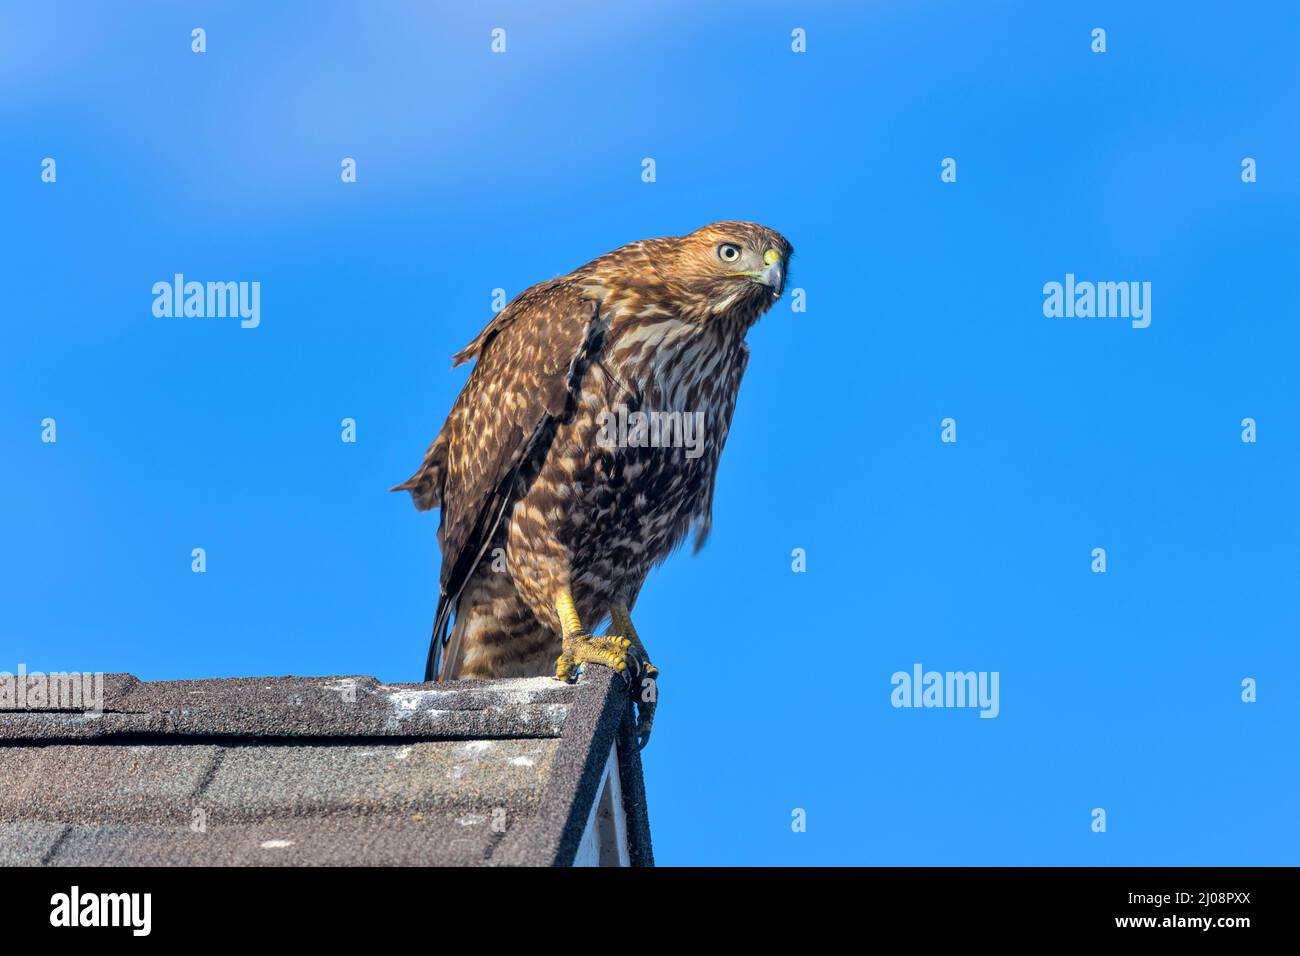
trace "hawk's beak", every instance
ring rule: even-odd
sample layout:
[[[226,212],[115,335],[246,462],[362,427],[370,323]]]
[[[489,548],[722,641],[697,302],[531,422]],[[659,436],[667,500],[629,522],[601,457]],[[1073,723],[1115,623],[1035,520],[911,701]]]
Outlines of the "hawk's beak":
[[[773,298],[779,298],[782,294],[785,275],[783,263],[780,258],[776,258],[756,274],[757,281],[771,289]]]

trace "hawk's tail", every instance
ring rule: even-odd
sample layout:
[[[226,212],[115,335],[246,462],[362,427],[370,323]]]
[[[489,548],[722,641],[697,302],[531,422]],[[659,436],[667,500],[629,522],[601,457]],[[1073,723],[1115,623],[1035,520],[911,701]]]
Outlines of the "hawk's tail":
[[[450,679],[452,669],[455,665],[455,658],[459,653],[457,634],[460,624],[459,615],[450,635],[448,633],[448,622],[450,618],[452,601],[450,595],[444,592],[440,594],[426,664],[424,682]],[[442,652],[448,643],[452,645],[446,655]]]

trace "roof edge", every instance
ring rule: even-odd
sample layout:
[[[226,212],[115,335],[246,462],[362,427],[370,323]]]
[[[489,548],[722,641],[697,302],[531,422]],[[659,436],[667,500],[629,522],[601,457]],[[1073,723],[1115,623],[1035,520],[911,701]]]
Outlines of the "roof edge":
[[[592,667],[579,681],[593,685],[594,693],[580,695],[571,718],[580,726],[593,728],[590,733],[563,736],[547,786],[530,825],[507,836],[494,854],[491,862],[504,865],[522,865],[545,859],[555,866],[572,866],[591,810],[596,799],[611,748],[616,746],[624,791],[624,811],[628,819],[629,854],[634,866],[652,866],[653,860],[640,758],[632,732],[631,700],[623,680],[605,667]]]

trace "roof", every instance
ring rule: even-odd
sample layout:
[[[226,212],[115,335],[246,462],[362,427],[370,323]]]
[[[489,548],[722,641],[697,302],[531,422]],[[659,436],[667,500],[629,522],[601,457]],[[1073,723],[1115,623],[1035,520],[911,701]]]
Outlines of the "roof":
[[[623,682],[601,667],[571,686],[546,678],[383,685],[372,677],[292,677],[143,682],[128,674],[102,675],[102,712],[87,712],[33,695],[13,696],[19,678],[9,678],[9,697],[1,693],[0,752],[0,864],[219,865],[227,864],[426,865],[565,865],[608,857],[591,846],[593,827],[618,825],[624,863],[653,865],[642,773]]]

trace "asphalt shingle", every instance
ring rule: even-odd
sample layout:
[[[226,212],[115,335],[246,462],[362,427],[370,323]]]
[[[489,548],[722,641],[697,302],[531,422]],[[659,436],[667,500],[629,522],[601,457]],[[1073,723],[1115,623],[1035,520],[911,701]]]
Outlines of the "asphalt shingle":
[[[547,864],[571,862],[612,742],[618,741],[624,783],[634,862],[652,863],[639,758],[632,743],[623,683],[599,669],[572,686],[544,678],[384,686],[370,677],[258,678],[147,683],[126,675],[106,675],[102,714],[50,708],[0,711],[0,864],[328,864]]]

